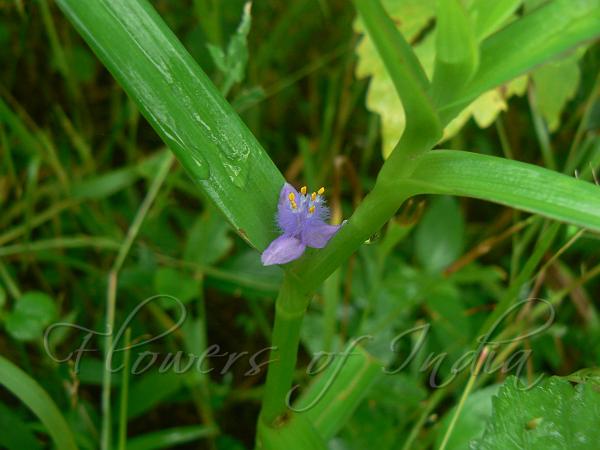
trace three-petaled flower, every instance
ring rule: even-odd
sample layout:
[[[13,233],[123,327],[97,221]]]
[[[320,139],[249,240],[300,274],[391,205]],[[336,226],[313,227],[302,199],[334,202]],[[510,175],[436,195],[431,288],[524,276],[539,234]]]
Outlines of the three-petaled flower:
[[[307,247],[318,248],[323,248],[338,230],[341,225],[330,225],[325,222],[330,215],[323,196],[324,188],[320,188],[317,192],[308,195],[306,186],[301,188],[300,193],[289,184],[285,183],[280,193],[277,214],[277,223],[283,234],[274,240],[262,254],[261,259],[263,265],[285,264],[300,257]]]

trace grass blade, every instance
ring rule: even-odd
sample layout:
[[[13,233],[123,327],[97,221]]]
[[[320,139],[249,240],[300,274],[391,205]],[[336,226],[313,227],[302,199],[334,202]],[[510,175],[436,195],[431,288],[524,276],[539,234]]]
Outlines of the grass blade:
[[[76,450],[77,446],[72,432],[57,406],[44,389],[33,379],[26,373],[16,366],[10,361],[0,355],[0,384],[10,391],[26,405],[40,420],[44,425],[57,447],[62,450]]]

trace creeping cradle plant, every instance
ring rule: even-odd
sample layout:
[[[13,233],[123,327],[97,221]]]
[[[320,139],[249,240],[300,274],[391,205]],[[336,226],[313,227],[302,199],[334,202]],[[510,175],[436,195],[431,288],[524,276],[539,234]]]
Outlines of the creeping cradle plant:
[[[340,227],[340,225],[329,225],[325,221],[330,215],[323,196],[325,190],[322,186],[318,191],[308,195],[306,186],[302,187],[299,194],[289,183],[285,183],[280,192],[277,213],[277,223],[283,234],[272,242],[262,254],[261,259],[263,265],[285,264],[298,258],[304,253],[306,247],[323,248]]]
[[[36,450],[51,439],[58,450],[115,449],[175,448],[192,440],[207,440],[203,447],[308,450],[416,449],[595,448],[600,439],[600,393],[585,380],[552,382],[547,389],[525,392],[502,382],[521,345],[537,356],[525,369],[535,379],[545,368],[595,370],[600,353],[586,342],[600,339],[598,299],[584,293],[599,277],[600,187],[592,182],[600,163],[600,0],[324,0],[297,0],[255,3],[244,8],[242,23],[235,28],[244,1],[40,0],[14,3],[21,26],[0,19],[0,55],[15,53],[0,78],[0,228],[0,265],[0,448]],[[40,326],[26,336],[22,329],[41,313],[93,331],[99,351],[86,356],[81,377],[65,365],[42,359]],[[496,132],[469,128],[457,135],[467,117],[496,118],[516,84],[525,95],[514,115],[496,120]],[[22,116],[18,98],[35,91],[26,81],[53,82],[61,76],[67,84],[35,101],[32,117]],[[77,30],[124,90],[115,89],[107,75],[84,77],[83,43],[74,38]],[[32,279],[60,297],[60,314],[40,300],[32,306],[20,292]],[[29,63],[45,52],[20,43],[44,24],[54,65],[39,57],[43,76]],[[42,342],[57,355],[74,354],[85,333],[78,329]],[[323,189],[310,190],[285,178],[312,186],[336,182],[335,210],[349,220],[332,225]],[[160,147],[152,157],[142,157],[139,144],[157,146],[138,118],[138,110],[174,155]],[[39,446],[5,442],[14,421],[22,421]],[[138,357],[171,352],[159,369],[136,374]],[[32,411],[5,421],[15,402],[3,405],[6,389]],[[160,334],[159,352],[139,351],[138,336]],[[508,345],[480,358],[483,336]],[[568,99],[569,118],[556,136],[549,133]],[[548,330],[541,327],[548,303],[561,312]],[[222,346],[235,350],[220,372],[215,352]],[[180,300],[185,322],[177,322],[179,309],[158,298],[167,294]],[[43,22],[30,29],[28,13],[39,5]],[[402,220],[413,211],[410,201],[427,209],[417,221]],[[160,300],[129,321],[146,296]],[[533,297],[549,300],[530,304],[523,315],[514,308]],[[45,109],[56,110],[37,127],[31,125]],[[62,26],[55,2],[75,28]],[[49,434],[41,439],[41,425],[31,423],[32,412]],[[382,136],[384,160],[374,151]],[[131,339],[113,331],[128,326]],[[33,376],[16,367],[20,357]],[[466,357],[482,362],[473,372]],[[56,385],[47,394],[38,381]],[[364,99],[381,120],[362,107]],[[503,206],[480,208],[487,201]],[[189,50],[174,34],[184,35]]]

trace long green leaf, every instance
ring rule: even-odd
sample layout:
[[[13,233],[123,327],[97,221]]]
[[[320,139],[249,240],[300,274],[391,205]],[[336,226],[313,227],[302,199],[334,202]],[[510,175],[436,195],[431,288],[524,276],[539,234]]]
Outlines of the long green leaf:
[[[600,231],[600,187],[538,166],[506,159],[462,151],[440,150],[431,152],[422,156],[408,183],[414,185],[416,193],[426,193],[458,195],[484,199],[541,215],[596,231]]]
[[[279,191],[283,183],[283,177],[252,134],[160,17],[146,0],[58,0],[59,6],[101,60],[136,103],[144,116],[174,153],[190,175],[226,216],[240,234],[257,248],[264,248],[274,236],[273,218]]]
[[[600,0],[555,0],[544,5],[492,35],[482,43],[479,68],[472,80],[458,96],[459,100],[440,109],[442,121],[445,125],[456,116],[467,104],[486,91],[504,83],[573,47],[583,42],[600,36]]]
[[[296,402],[295,408],[298,414],[306,416],[325,440],[329,440],[334,437],[345,424],[368,393],[371,386],[382,374],[383,363],[377,360],[365,350],[362,346],[351,343],[341,355],[334,359],[324,372],[312,382],[306,393]]]
[[[509,19],[521,4],[523,0],[496,0],[492,2],[488,0],[476,0],[470,8],[469,12],[473,23],[475,36],[478,42],[487,37],[501,26],[505,22]]]
[[[63,450],[76,450],[77,448],[74,437],[67,423],[56,405],[47,393],[36,381],[10,361],[0,355],[0,384],[10,391],[26,405],[40,420],[45,426],[53,440],[57,448]]]
[[[357,248],[372,234],[376,232],[394,213],[405,199],[418,194],[438,194],[457,195],[483,199],[577,225],[600,232],[600,187],[538,166],[501,158],[460,151],[436,150],[424,154],[413,160],[413,172],[406,178],[400,178],[392,185],[376,185],[350,219],[326,247],[293,265],[291,269],[296,277],[303,280],[303,288],[314,289]]]
[[[474,30],[465,10],[459,0],[437,0],[437,16],[435,64],[432,87],[432,96],[436,104],[443,104],[455,98],[456,92],[465,86],[472,76],[477,68],[479,56]]]

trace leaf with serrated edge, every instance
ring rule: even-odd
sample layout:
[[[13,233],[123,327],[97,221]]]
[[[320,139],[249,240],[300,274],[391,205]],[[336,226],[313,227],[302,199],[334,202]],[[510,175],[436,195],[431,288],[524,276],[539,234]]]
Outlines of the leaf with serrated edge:
[[[493,413],[482,438],[471,443],[471,447],[481,450],[504,449],[557,450],[561,449],[580,450],[595,449],[600,439],[600,394],[589,384],[582,384],[572,387],[569,382],[557,377],[548,378],[529,390],[514,377],[509,377],[493,400]]]

